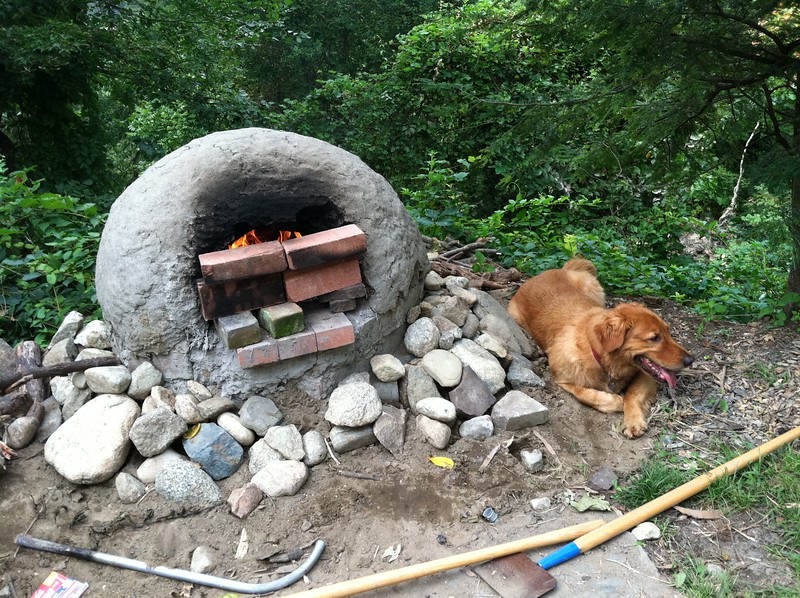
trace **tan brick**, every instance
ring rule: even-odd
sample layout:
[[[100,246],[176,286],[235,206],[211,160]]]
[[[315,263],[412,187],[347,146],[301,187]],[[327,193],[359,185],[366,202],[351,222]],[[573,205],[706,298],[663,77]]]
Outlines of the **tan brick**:
[[[278,349],[280,360],[284,360],[316,352],[317,350],[317,344],[315,335],[312,330],[307,330],[302,332],[278,339],[277,340]]]
[[[241,367],[245,369],[276,362],[280,359],[277,341],[274,339],[266,339],[261,342],[256,344],[237,349],[237,355]]]
[[[286,254],[286,258],[289,269],[296,270],[306,269],[360,255],[366,250],[366,240],[365,235],[358,226],[352,224],[288,240],[283,242],[283,247]]]
[[[280,272],[287,269],[287,259],[282,244],[276,240],[237,248],[201,254],[199,258],[202,274],[206,282],[210,284]]]
[[[332,313],[324,308],[307,308],[306,313],[306,323],[316,336],[318,350],[323,351],[348,345],[355,342],[354,330],[352,324],[344,313]]]
[[[283,276],[287,301],[294,302],[299,302],[346,287],[357,285],[362,281],[359,263],[357,258],[351,258],[344,261],[302,270],[287,270]]]

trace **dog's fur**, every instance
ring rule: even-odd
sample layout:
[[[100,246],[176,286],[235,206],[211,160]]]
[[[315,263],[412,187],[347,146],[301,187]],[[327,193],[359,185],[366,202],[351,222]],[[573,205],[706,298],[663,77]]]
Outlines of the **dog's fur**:
[[[692,363],[693,357],[670,337],[668,325],[656,314],[639,303],[623,303],[611,309],[605,309],[605,294],[596,277],[597,269],[588,259],[570,259],[561,269],[548,270],[526,281],[511,300],[508,310],[514,320],[529,331],[539,346],[546,352],[554,381],[582,402],[602,412],[624,412],[624,434],[632,439],[641,436],[647,430],[647,416],[658,389],[658,382],[665,382],[673,387],[677,384],[676,372]]]

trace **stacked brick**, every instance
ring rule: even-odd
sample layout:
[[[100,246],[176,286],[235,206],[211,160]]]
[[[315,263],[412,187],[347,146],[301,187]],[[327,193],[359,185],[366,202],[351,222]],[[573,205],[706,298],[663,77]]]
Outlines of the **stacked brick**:
[[[366,249],[365,234],[355,225],[348,225],[281,242],[273,241],[199,255],[202,277],[197,283],[203,317],[208,321],[214,320],[220,337],[230,349],[236,349],[241,367],[253,367],[351,344],[355,340],[352,324],[343,312],[355,309],[357,299],[366,295],[359,264],[359,257]]]

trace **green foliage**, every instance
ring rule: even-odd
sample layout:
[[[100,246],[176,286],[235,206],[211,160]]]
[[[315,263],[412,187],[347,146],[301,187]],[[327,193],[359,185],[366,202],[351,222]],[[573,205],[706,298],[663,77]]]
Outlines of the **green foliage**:
[[[461,160],[460,165],[465,169],[458,173],[447,165],[446,161],[437,159],[436,154],[432,152],[426,165],[426,170],[411,179],[418,184],[415,189],[403,188],[401,193],[410,214],[417,223],[423,234],[442,239],[448,237],[459,239],[468,239],[471,235],[467,227],[474,207],[467,203],[460,185],[466,179],[469,172],[469,161]]]
[[[800,573],[800,512],[795,508],[800,500],[800,452],[790,447],[785,447],[738,471],[715,480],[708,489],[694,499],[704,505],[721,510],[728,515],[746,510],[756,510],[763,514],[771,526],[781,534],[781,543],[770,548],[778,555],[791,563]],[[639,472],[623,487],[617,490],[614,498],[629,508],[635,508],[683,484],[697,474],[682,469],[677,457],[670,453],[663,452],[644,462]],[[795,596],[797,589],[773,588],[762,593],[734,588],[735,578],[728,575],[710,575],[704,562],[689,556],[685,561],[676,564],[678,571],[673,578],[673,584],[682,592],[691,597],[778,596]],[[723,464],[738,455],[721,444],[722,452],[718,460]],[[720,463],[706,466],[710,469]]]
[[[682,562],[677,564],[679,571],[673,575],[673,585],[684,594],[692,598],[733,598],[740,596],[738,587],[735,591],[735,577],[725,572],[713,575],[709,572],[705,561],[689,556]]]
[[[46,343],[69,311],[76,310],[88,315],[98,311],[94,294],[93,270],[97,247],[104,218],[94,204],[81,202],[71,197],[39,192],[40,181],[30,179],[27,171],[6,172],[4,163],[0,162],[0,246],[0,335],[9,342],[30,339]]]
[[[790,250],[787,244],[760,240],[761,228],[742,229],[739,235],[721,233],[692,214],[695,208],[681,196],[668,197],[648,208],[639,204],[627,211],[615,211],[604,199],[545,195],[532,197],[516,196],[486,217],[480,217],[478,208],[468,201],[466,191],[474,160],[460,160],[458,172],[433,153],[422,172],[411,178],[409,186],[403,188],[401,194],[409,212],[426,235],[442,238],[449,236],[468,242],[481,237],[488,239],[488,246],[498,250],[502,264],[532,274],[559,266],[578,253],[597,264],[600,280],[610,294],[636,296],[662,296],[690,305],[707,318],[734,318],[746,321],[769,315],[782,324],[786,280],[785,266]],[[689,230],[718,240],[712,258],[696,260],[685,255],[678,239]]]
[[[288,99],[300,99],[333,73],[352,75],[362,72],[375,72],[379,69],[383,60],[393,52],[392,45],[396,36],[407,32],[421,20],[421,15],[436,9],[440,5],[436,0],[388,1],[377,3],[371,0],[329,0],[325,2],[314,0],[294,0],[277,21],[259,37],[257,44],[249,51],[244,61],[250,81],[250,89],[260,97],[269,101],[278,102]]]

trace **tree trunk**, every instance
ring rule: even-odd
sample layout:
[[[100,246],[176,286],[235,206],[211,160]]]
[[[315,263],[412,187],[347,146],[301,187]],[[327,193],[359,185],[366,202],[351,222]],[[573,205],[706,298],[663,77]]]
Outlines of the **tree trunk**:
[[[792,182],[791,205],[789,219],[789,229],[792,242],[793,255],[787,283],[787,293],[795,293],[800,294],[800,174],[797,174],[792,177]],[[787,323],[790,322],[792,317],[800,312],[800,301],[790,301],[785,307],[785,313],[787,317]]]

